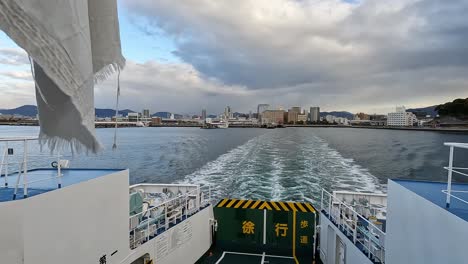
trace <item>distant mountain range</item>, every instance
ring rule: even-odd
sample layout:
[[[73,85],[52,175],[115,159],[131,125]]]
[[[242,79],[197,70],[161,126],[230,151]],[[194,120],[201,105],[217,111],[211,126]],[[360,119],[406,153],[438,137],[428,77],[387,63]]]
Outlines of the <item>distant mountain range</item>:
[[[408,112],[411,112],[415,114],[420,113],[426,113],[426,115],[431,115],[429,116],[434,117],[438,115],[438,112],[434,109],[438,106],[437,105],[433,105],[435,106],[431,106],[422,108],[414,108],[405,110]]]
[[[11,109],[0,109],[0,113],[4,115],[20,115],[24,116],[35,117],[37,114],[37,106],[33,105],[24,105],[17,108]]]
[[[351,113],[346,111],[334,111],[330,112],[320,112],[320,116],[323,117],[327,116],[328,115],[332,115],[336,117],[346,118],[352,120],[354,116],[355,115]]]
[[[34,105],[25,105],[12,109],[0,109],[0,114],[7,115],[17,115],[33,117],[37,116],[37,107]],[[408,112],[419,113],[425,113],[430,116],[434,117],[438,114],[435,109],[437,105],[421,108],[415,108],[407,109]],[[321,112],[319,116],[324,117],[327,115],[331,115],[344,118],[353,119],[354,114],[346,111],[333,111],[329,112]],[[95,111],[97,117],[103,118],[107,117],[111,117],[115,115],[115,110],[106,108],[102,109],[100,108],[96,108]],[[172,112],[157,112],[151,115],[154,116],[164,118],[170,118]],[[134,111],[130,109],[119,110],[119,114],[125,116],[129,113],[133,113]],[[235,117],[240,116],[248,116],[247,114],[239,113],[235,112],[234,115]],[[183,117],[182,115],[178,114],[174,114],[175,119],[179,119]],[[207,117],[217,117],[214,115],[210,115]]]
[[[18,115],[31,117],[35,117],[37,114],[37,106],[33,105],[24,105],[17,108],[11,109],[0,109],[0,114],[7,115]],[[113,109],[104,109],[96,108],[95,111],[96,116],[102,118],[115,116],[115,110]],[[134,111],[133,111],[129,109],[119,110],[119,114],[125,116]]]

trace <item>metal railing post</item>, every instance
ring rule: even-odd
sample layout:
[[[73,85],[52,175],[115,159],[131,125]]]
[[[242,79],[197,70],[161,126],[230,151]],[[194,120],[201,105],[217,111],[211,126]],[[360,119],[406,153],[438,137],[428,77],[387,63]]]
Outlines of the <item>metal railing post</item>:
[[[4,164],[6,168],[6,166],[5,159],[8,154],[8,147],[6,147],[3,153],[1,162],[0,167],[0,176],[3,170]],[[4,186],[6,187],[8,186],[7,179],[7,173],[5,173],[4,178]]]
[[[23,161],[23,192],[24,198],[27,198],[28,194],[28,188],[27,171],[28,171],[27,164],[27,158],[28,146],[28,142],[25,138],[24,142],[24,146]]]
[[[164,205],[165,209],[165,230],[167,230],[169,228],[168,217],[167,204]]]
[[[8,146],[8,142],[6,142],[6,151],[5,164],[6,162],[5,167],[5,175],[4,173],[5,181],[5,187],[9,186],[8,185],[8,173],[9,161]]]
[[[322,212],[323,209],[323,203],[324,195],[324,191],[322,188],[321,193],[320,209]]]
[[[357,236],[357,221],[358,223],[357,219],[356,212],[353,211],[353,220],[352,224],[354,225],[353,230],[353,243],[356,244]]]
[[[447,189],[446,204],[446,208],[448,208],[450,207],[451,189],[452,179],[453,161],[454,150],[454,146],[450,146],[450,152],[449,161],[448,174]]]
[[[185,213],[185,219],[189,218],[188,217],[188,195],[187,193],[184,195],[185,199],[184,197],[185,201],[185,211],[184,209]]]
[[[150,217],[148,217],[147,220],[147,241],[149,241],[149,237],[150,235],[149,232],[150,234],[149,230],[149,226],[150,220],[149,222]],[[151,213],[150,214],[151,216]]]
[[[370,237],[371,235],[369,231],[368,238],[368,257],[370,260],[371,256],[371,237]]]
[[[58,188],[60,189],[62,186],[62,181],[61,176],[62,178],[61,171],[61,166],[60,157],[60,153],[61,152],[57,151],[57,169],[58,173],[57,177],[58,183]]]
[[[19,170],[15,185],[15,187],[14,191],[13,198],[12,200],[16,200],[18,189],[20,182],[20,181],[22,174],[22,170],[24,166],[25,165],[21,164],[19,166]]]

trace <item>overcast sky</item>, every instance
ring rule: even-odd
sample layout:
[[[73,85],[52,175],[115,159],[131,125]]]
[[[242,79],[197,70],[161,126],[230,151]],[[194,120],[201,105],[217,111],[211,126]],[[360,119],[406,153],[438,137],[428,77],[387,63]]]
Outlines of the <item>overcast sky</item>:
[[[206,107],[209,113],[218,113],[228,104],[234,111],[245,112],[256,109],[258,103],[267,103],[276,107],[304,106],[319,106],[324,110],[345,110],[353,112],[386,113],[398,105],[410,107],[428,106],[468,96],[468,0],[371,0],[353,1],[331,0],[119,0],[122,49],[128,63],[121,76],[122,107],[137,110],[148,108],[152,111],[169,111],[179,113],[197,113]],[[0,108],[12,108],[24,104],[35,104],[34,92],[28,60],[25,53],[0,30]],[[95,87],[96,106],[112,108],[115,100],[116,76]]]

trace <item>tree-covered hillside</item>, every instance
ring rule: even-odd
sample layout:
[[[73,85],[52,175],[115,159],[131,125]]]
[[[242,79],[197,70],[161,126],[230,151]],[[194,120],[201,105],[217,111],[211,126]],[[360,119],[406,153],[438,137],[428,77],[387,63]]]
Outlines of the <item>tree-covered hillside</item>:
[[[450,102],[440,105],[436,107],[436,110],[440,116],[449,116],[456,117],[462,119],[468,119],[468,98],[464,99],[459,98],[461,99],[456,99],[452,102]]]

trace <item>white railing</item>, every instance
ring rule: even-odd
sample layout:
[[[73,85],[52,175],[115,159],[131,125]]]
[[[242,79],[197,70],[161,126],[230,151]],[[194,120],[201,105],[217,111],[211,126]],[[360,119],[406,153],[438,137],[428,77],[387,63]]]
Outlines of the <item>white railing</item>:
[[[176,197],[166,200],[151,207],[148,205],[139,213],[129,216],[130,244],[130,248],[134,249],[147,242],[168,229],[173,225],[185,220],[205,207],[211,204],[211,188],[192,185],[188,186],[180,185],[180,187],[188,188],[195,187],[195,188],[185,192],[176,194]],[[162,194],[160,193],[147,193],[148,190],[160,188],[173,188],[179,186],[175,184],[162,185],[160,184],[140,184],[131,187],[130,190],[133,191],[137,187],[149,187],[145,191],[145,195],[154,196]]]
[[[31,163],[31,159],[48,157],[48,159],[52,158],[50,156],[40,155],[30,155],[29,150],[31,141],[37,141],[38,137],[7,137],[3,138],[0,138],[0,144],[3,143],[3,148],[0,153],[1,157],[0,166],[0,176],[3,177],[3,182],[4,188],[9,188],[9,179],[14,173],[16,177],[14,187],[14,193],[12,199],[15,200],[18,194],[18,190],[21,186],[23,189],[23,196],[24,198],[28,197],[28,189],[30,185],[52,179],[57,179],[57,187],[61,188],[62,184],[61,173],[62,162],[60,162],[60,154],[57,155],[57,176],[32,180],[28,180],[28,170]],[[18,154],[17,155],[18,150],[23,150]]]
[[[360,214],[351,206],[322,188],[321,199],[321,209],[332,222],[337,225],[340,230],[356,245],[360,244],[364,250],[368,258],[376,262],[385,263],[385,237],[386,235],[377,219],[373,217],[369,217],[370,221]],[[361,195],[367,195],[364,193],[358,193]]]
[[[468,172],[468,168],[459,167],[455,167],[453,166],[454,158],[454,152],[455,148],[466,149],[468,149],[468,143],[460,143],[448,142],[443,144],[450,147],[449,160],[449,165],[448,167],[444,167],[448,172],[447,186],[447,190],[442,190],[442,192],[446,194],[446,207],[449,208],[451,202],[451,198],[454,198],[464,203],[468,203],[468,201],[465,200],[453,194],[454,193],[466,193],[466,191],[462,191],[452,190],[452,179],[453,173],[464,176],[468,176],[468,173],[463,172],[466,171]]]

